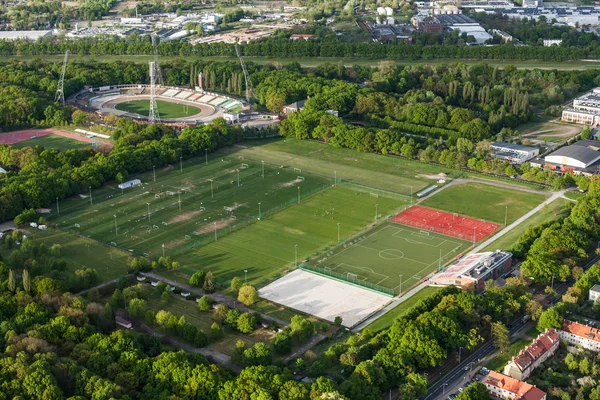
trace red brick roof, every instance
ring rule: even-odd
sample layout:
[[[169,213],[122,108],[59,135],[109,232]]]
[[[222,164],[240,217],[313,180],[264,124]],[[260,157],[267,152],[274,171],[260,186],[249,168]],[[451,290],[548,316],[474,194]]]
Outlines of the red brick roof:
[[[521,352],[515,357],[512,360],[519,368],[522,372],[535,361],[552,348],[559,340],[559,336],[555,329],[550,329],[538,336],[531,345],[521,350]]]
[[[594,341],[600,343],[600,331],[596,328],[595,328],[565,319],[563,323],[562,330],[583,338]]]
[[[491,385],[513,393],[515,397],[514,400],[540,400],[545,399],[546,393],[534,386],[530,384],[499,373],[491,370],[482,383]]]

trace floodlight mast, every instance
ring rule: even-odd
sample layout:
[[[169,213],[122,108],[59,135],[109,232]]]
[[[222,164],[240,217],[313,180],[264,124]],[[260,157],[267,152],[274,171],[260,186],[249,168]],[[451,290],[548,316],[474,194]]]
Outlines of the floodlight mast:
[[[60,102],[63,106],[65,105],[64,92],[64,80],[66,71],[67,61],[68,63],[69,50],[66,50],[62,67],[59,81],[54,101],[56,102]]]
[[[246,99],[248,103],[250,103],[250,99],[252,95],[253,89],[251,80],[250,80],[248,72],[240,50],[238,45],[236,43],[235,48],[236,54],[239,59],[244,75],[246,90],[245,95],[246,93]]]

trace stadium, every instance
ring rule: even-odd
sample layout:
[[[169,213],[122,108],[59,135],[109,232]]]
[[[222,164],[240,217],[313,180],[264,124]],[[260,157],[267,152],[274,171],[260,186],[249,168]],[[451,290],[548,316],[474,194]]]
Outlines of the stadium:
[[[220,94],[170,86],[156,86],[156,98],[159,118],[162,123],[180,125],[194,125],[209,122],[216,118],[222,117],[231,120],[236,113],[246,108],[246,104],[240,100],[228,97]],[[127,84],[84,89],[69,98],[69,103],[82,109],[102,115],[112,114],[137,120],[148,121],[148,112],[151,96],[151,85],[141,84]]]

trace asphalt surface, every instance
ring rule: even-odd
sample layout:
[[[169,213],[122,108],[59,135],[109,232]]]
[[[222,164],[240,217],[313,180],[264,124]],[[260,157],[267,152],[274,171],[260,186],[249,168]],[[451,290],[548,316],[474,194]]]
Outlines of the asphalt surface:
[[[489,340],[484,343],[470,355],[464,358],[455,368],[432,384],[431,384],[424,400],[429,400],[444,399],[452,393],[445,388],[452,387],[458,382],[462,381],[466,375],[470,373],[471,362],[475,365],[482,360],[495,351],[492,340]],[[575,281],[573,278],[569,278],[566,282],[555,285],[554,288],[559,296],[555,297],[548,295],[545,297],[551,304],[555,304]],[[528,323],[522,321],[522,315],[510,325],[509,331],[511,336],[524,327]],[[600,255],[584,266],[585,271],[600,259]]]

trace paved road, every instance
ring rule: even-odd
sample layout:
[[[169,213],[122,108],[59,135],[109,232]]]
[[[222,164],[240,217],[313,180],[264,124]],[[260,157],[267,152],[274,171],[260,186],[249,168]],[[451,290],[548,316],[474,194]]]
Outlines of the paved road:
[[[311,349],[325,339],[326,339],[326,336],[317,333],[313,335],[310,341],[300,348],[295,352],[284,359],[285,364],[286,363],[292,360],[301,356],[306,352]]]
[[[198,288],[176,282],[151,272],[144,272],[140,274],[150,278],[164,282],[172,286],[182,289],[199,296],[203,296],[205,292]],[[213,293],[208,295],[219,303],[225,304],[231,308],[235,308],[243,312],[256,313],[256,311],[245,306],[240,302],[233,298],[221,293]],[[288,326],[289,322],[265,314],[259,313],[263,321],[273,322],[282,327]]]

